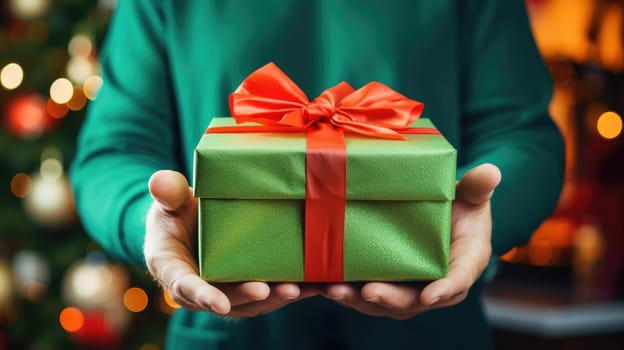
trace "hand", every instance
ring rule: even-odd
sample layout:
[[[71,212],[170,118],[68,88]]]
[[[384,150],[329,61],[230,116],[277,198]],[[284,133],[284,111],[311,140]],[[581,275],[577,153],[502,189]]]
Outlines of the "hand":
[[[469,290],[487,266],[491,253],[491,234],[492,226],[490,206],[490,199],[501,178],[500,170],[492,164],[485,164],[469,170],[456,185],[456,198],[452,205],[452,220],[449,273],[446,277],[430,283],[423,290],[408,284],[400,284],[373,282],[364,284],[361,289],[352,284],[346,283],[332,284],[327,286],[323,294],[343,305],[373,316],[382,316],[398,319],[406,319],[429,310],[454,305],[464,300]]]
[[[302,289],[295,283],[282,283],[271,285],[260,282],[228,283],[211,285],[199,277],[198,266],[194,257],[197,234],[197,199],[193,197],[192,191],[183,175],[177,172],[164,170],[153,174],[149,182],[149,189],[154,201],[147,215],[144,252],[148,270],[177,303],[186,308],[193,310],[204,310],[233,317],[251,317],[273,311],[295,301],[317,294],[318,290],[311,286]]]

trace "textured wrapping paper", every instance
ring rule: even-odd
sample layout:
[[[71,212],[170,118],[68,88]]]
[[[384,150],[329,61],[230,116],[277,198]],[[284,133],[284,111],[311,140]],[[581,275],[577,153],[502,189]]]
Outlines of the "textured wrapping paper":
[[[195,194],[199,199],[199,260],[201,276],[210,282],[227,282],[253,280],[268,281],[304,281],[304,221],[306,138],[304,133],[219,133],[203,135],[196,149],[194,183]],[[344,281],[403,281],[436,279],[446,275],[449,255],[451,202],[454,197],[456,152],[442,135],[408,134],[405,141],[378,139],[353,135],[346,135],[347,170],[346,177],[347,199],[344,230]],[[235,124],[231,118],[215,118],[210,126],[229,126]],[[428,119],[418,119],[410,127],[434,127]]]

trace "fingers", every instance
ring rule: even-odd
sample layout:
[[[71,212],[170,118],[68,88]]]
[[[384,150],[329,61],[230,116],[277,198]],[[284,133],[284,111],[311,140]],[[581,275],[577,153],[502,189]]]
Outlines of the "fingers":
[[[154,173],[149,180],[149,190],[154,200],[158,203],[167,211],[174,211],[183,206],[192,195],[189,191],[189,186],[187,180],[181,173],[170,170],[162,170]]]
[[[491,254],[491,250],[489,217],[481,218],[472,218],[475,222],[471,225],[462,225],[456,224],[452,233],[451,251],[449,271],[446,277],[431,283],[424,288],[420,296],[421,303],[425,305],[442,304],[460,295],[465,295],[473,284],[474,284],[488,264]],[[464,229],[470,230],[466,232],[459,232]]]
[[[489,164],[483,164],[467,171],[457,185],[456,190],[456,200],[476,205],[486,203],[490,198],[495,188],[500,182],[502,178],[500,171],[495,165]]]
[[[347,283],[341,283],[339,284],[331,284],[326,287],[324,295],[329,298],[346,307],[352,308],[362,313],[372,316],[376,316],[387,317],[395,319],[405,319],[413,316],[421,312],[415,305],[404,309],[397,309],[390,305],[392,304],[391,297],[382,293],[382,295],[374,294],[368,295],[369,291],[366,292],[368,297],[374,297],[370,300],[365,300],[361,293],[359,288],[355,285]],[[415,288],[412,292],[418,292]],[[391,304],[384,304],[388,301]],[[373,286],[373,290],[378,287]],[[363,289],[367,288],[366,284]],[[380,299],[375,299],[376,296]]]
[[[364,300],[383,306],[390,309],[403,310],[412,308],[419,305],[419,299],[420,291],[415,287],[405,284],[392,284],[388,283],[372,282],[364,285],[361,291],[361,295]]]
[[[235,307],[234,306],[228,316],[234,317],[253,317],[274,311],[289,304],[309,297],[318,294],[318,291],[307,291],[304,293],[295,283],[279,283],[271,286],[271,290],[266,299],[260,301],[245,303]]]
[[[265,300],[269,295],[271,291],[269,286],[265,283],[261,282],[247,282],[243,283],[237,283],[219,284],[217,285],[219,289],[229,296],[232,307],[256,301]]]
[[[186,308],[192,310],[210,310],[219,314],[225,314],[229,313],[231,306],[227,296],[223,292],[207,283],[198,276],[193,274],[186,274],[175,278],[168,287],[167,290],[174,301]]]
[[[454,295],[447,299],[441,299],[435,303],[426,305],[421,301],[421,297],[420,289],[414,285],[376,282],[372,282],[364,285],[360,290],[356,285],[347,283],[335,284],[327,286],[324,295],[342,305],[351,308],[368,315],[386,317],[398,320],[404,320],[430,310],[454,305],[464,300],[468,293],[469,289]]]
[[[420,296],[420,301],[423,305],[430,306],[437,304],[443,304],[458,296],[467,294],[467,293],[472,285],[476,280],[473,273],[462,270],[450,270],[448,275],[444,278],[433,282],[424,288]]]

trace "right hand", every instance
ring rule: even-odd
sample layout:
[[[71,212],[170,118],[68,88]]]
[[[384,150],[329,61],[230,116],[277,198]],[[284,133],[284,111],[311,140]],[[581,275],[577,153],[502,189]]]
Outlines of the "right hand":
[[[188,309],[210,311],[220,315],[235,317],[251,317],[271,312],[293,302],[318,294],[319,290],[313,286],[306,286],[304,290],[294,283],[283,283],[269,284],[261,282],[225,283],[211,285],[199,277],[198,266],[194,255],[197,239],[197,199],[193,197],[192,191],[182,173],[168,170],[154,172],[149,181],[149,190],[154,200],[146,219],[144,254],[149,272],[170,295],[175,302]]]

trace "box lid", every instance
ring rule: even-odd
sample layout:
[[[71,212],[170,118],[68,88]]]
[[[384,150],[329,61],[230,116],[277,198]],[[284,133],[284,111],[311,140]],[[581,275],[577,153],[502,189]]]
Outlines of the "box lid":
[[[194,186],[195,196],[202,198],[255,199],[305,199],[305,169],[306,139],[304,133],[214,133],[203,135],[195,151],[194,174]],[[442,135],[406,134],[406,141],[379,139],[349,134],[345,136],[347,149],[347,200],[453,200],[456,178],[456,151]],[[226,126],[235,125],[232,118],[214,118],[210,126]],[[413,123],[411,127],[434,127],[430,120],[422,118]]]

